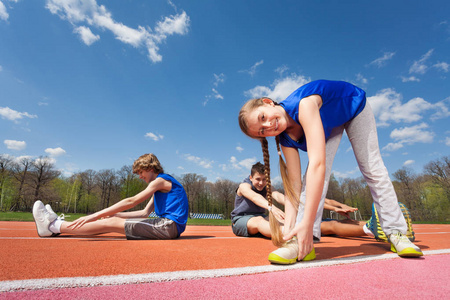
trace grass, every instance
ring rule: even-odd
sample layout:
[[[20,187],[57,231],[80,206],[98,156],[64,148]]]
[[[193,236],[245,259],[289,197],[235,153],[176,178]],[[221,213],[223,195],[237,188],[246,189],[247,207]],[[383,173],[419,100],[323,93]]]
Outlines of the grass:
[[[0,221],[27,221],[34,222],[33,218],[32,213],[26,212],[0,212]],[[231,220],[229,219],[224,220],[202,219],[188,219],[187,225],[193,225],[216,226],[231,226]],[[70,213],[65,215],[65,221],[72,221],[80,217],[85,216],[85,214],[76,214]]]

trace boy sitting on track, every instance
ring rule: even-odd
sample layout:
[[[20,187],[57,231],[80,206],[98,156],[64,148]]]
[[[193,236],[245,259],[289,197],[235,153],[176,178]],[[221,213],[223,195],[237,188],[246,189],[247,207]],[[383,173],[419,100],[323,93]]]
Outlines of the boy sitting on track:
[[[157,158],[154,154],[144,154],[133,163],[133,172],[149,185],[144,190],[134,196],[124,199],[109,207],[93,214],[82,217],[72,222],[66,222],[57,217],[49,205],[45,206],[41,201],[35,201],[33,208],[33,215],[39,236],[48,237],[60,234],[91,235],[114,232],[126,235],[127,239],[175,239],[185,230],[188,216],[188,201],[186,193],[182,185],[170,175],[166,174]],[[150,199],[146,207],[139,211],[123,212],[141,203],[147,199]],[[153,219],[146,218],[154,210],[159,218]]]
[[[232,230],[235,235],[247,237],[260,236],[271,237],[271,233],[268,218],[265,212],[268,207],[268,202],[266,199],[266,178],[264,172],[264,165],[259,162],[252,166],[250,176],[244,179],[244,180],[239,186],[236,192],[235,203],[235,209],[231,212],[232,222]],[[279,222],[284,222],[284,212],[273,205],[272,211]],[[280,204],[284,205],[284,195],[275,191],[272,194],[272,198],[276,200]]]

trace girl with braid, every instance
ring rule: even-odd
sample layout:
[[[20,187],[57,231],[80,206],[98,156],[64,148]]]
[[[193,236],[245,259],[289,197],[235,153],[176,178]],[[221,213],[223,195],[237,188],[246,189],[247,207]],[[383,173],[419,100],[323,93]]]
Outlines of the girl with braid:
[[[345,129],[350,141],[361,172],[369,187],[380,218],[380,224],[391,244],[391,250],[402,256],[417,257],[423,255],[421,250],[406,238],[407,225],[400,209],[396,195],[380,153],[374,116],[363,90],[349,83],[340,81],[317,80],[300,87],[279,104],[268,98],[261,98],[248,101],[241,109],[239,116],[239,123],[242,131],[247,135],[261,141],[266,168],[269,169],[269,151],[266,137],[274,136],[277,144],[281,173],[286,195],[284,236],[273,231],[272,238],[275,245],[281,247],[269,255],[269,260],[274,263],[289,264],[305,258],[310,259],[314,257],[313,240],[320,240],[321,235],[320,228],[325,198],[334,158]],[[301,174],[301,164],[298,149],[308,152],[308,165],[302,183]],[[271,176],[268,169],[266,176]],[[286,165],[281,155],[285,157]]]

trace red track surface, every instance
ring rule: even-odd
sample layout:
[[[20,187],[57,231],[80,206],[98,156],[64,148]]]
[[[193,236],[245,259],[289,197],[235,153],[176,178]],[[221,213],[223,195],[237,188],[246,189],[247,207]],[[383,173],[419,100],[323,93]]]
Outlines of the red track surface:
[[[258,238],[239,238],[234,236],[230,227],[189,226],[180,239],[169,241],[127,241],[123,236],[112,234],[90,237],[61,236],[56,238],[38,238],[33,222],[0,222],[0,288],[3,281],[68,277],[77,277],[128,274],[139,274],[193,270],[209,270],[231,268],[237,268],[268,265],[267,256],[275,248],[269,240]],[[366,237],[356,238],[345,238],[323,237],[321,242],[316,246],[317,261],[325,261],[345,257],[354,257],[390,253],[388,244],[376,242],[374,239]],[[450,249],[450,225],[414,225],[416,236],[416,244],[424,251],[431,250]],[[449,269],[449,259],[443,261],[447,270]],[[4,293],[0,296],[12,296],[12,293]],[[403,259],[406,263],[411,260]]]

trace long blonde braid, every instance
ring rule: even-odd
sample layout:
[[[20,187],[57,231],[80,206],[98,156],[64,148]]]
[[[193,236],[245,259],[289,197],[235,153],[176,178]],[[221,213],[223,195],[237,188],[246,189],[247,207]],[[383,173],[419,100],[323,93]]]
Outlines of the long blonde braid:
[[[293,187],[288,175],[287,168],[285,161],[283,159],[281,149],[280,147],[279,136],[276,136],[275,138],[279,159],[280,171],[282,179],[284,189],[288,199],[296,209],[298,209],[300,202],[299,196],[295,194]]]
[[[273,202],[272,197],[272,193],[270,175],[270,159],[268,147],[268,143],[266,138],[260,138],[262,148],[265,168],[266,185],[267,197],[269,208],[269,221],[272,239],[273,244],[278,247],[284,246],[285,242],[282,235],[280,224],[273,214],[272,210]]]

